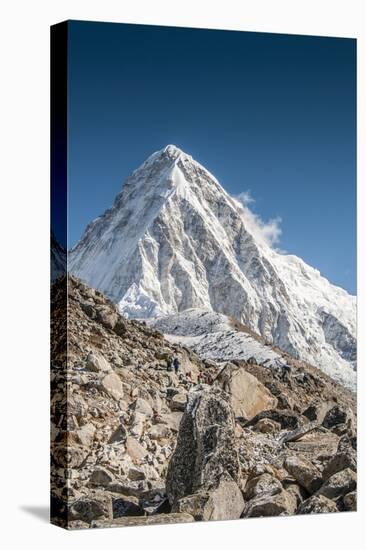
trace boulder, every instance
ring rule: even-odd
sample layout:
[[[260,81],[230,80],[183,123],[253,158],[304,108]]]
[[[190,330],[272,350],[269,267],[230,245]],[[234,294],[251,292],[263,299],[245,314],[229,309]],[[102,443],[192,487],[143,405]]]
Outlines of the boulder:
[[[234,428],[235,430],[234,417],[228,399],[229,395],[217,387],[205,387],[199,386],[188,394],[188,401],[179,429],[176,448],[169,463],[166,482],[167,495],[172,506],[180,499],[198,492],[211,492],[218,488],[221,481],[239,482],[239,464],[238,455],[235,445]]]
[[[78,430],[77,431],[77,437],[80,444],[86,447],[88,447],[92,444],[96,430],[95,426],[91,423],[87,423]]]
[[[285,469],[295,478],[295,480],[311,494],[312,494],[321,486],[322,482],[322,478],[320,472],[309,460],[294,455],[286,457],[284,464]]]
[[[96,312],[97,321],[101,323],[105,328],[113,330],[115,326],[119,319],[119,314],[110,307],[106,306],[98,306],[95,308]]]
[[[262,418],[255,424],[254,429],[262,433],[267,433],[272,434],[280,431],[281,429],[281,425],[280,423],[268,418]]]
[[[350,492],[354,491],[356,487],[357,483],[357,476],[355,472],[349,468],[347,468],[331,476],[321,487],[317,492],[317,495],[321,495],[326,497],[330,499],[336,499],[345,495]]]
[[[238,418],[251,419],[260,412],[277,407],[277,398],[253,375],[245,371],[243,367],[228,363],[220,372],[216,379],[216,383],[220,385],[226,392],[230,394],[230,401],[235,417]]]
[[[276,494],[265,493],[250,500],[245,507],[244,514],[245,517],[263,517],[268,516],[291,515],[295,513],[297,505],[296,497],[292,494],[284,490]]]
[[[274,495],[280,493],[282,490],[282,485],[278,479],[267,473],[251,478],[246,484],[245,489],[245,499],[250,500],[256,497],[258,497],[264,494]]]
[[[139,504],[139,500],[135,497],[130,496],[128,497],[118,497],[112,499],[112,506],[113,518],[127,517],[134,516],[143,516],[144,512],[143,508]]]
[[[348,468],[355,472],[357,471],[357,456],[355,451],[351,447],[345,451],[334,455],[325,466],[323,472],[323,480],[325,481],[335,474],[339,472]]]
[[[132,405],[132,410],[136,413],[138,413],[147,417],[150,418],[153,416],[153,410],[149,403],[144,399],[140,397],[136,399]]]
[[[128,472],[128,478],[133,481],[137,481],[144,480],[146,477],[145,473],[140,469],[133,467],[131,467]]]
[[[330,429],[339,424],[345,424],[350,420],[353,415],[351,409],[346,409],[337,405],[328,410],[328,412],[326,413],[322,424],[325,428]]]
[[[178,411],[174,411],[169,414],[162,414],[161,417],[161,421],[167,425],[172,431],[177,432],[179,431],[179,428],[183,413]]]
[[[259,420],[265,418],[273,420],[281,425],[281,429],[285,429],[294,430],[304,423],[304,419],[298,414],[292,411],[275,409],[266,410],[259,413],[254,417],[250,420],[245,423],[245,426],[248,427],[256,425]]]
[[[96,351],[93,351],[88,354],[86,361],[86,367],[88,371],[99,373],[107,373],[112,371],[112,367],[102,354]]]
[[[169,405],[171,410],[174,411],[184,411],[187,401],[187,394],[183,393],[176,393],[172,398]]]
[[[135,464],[138,464],[142,462],[148,453],[147,452],[147,451],[135,438],[131,437],[127,437],[126,442],[126,452],[130,457]]]
[[[94,520],[98,518],[111,518],[111,512],[105,498],[103,503],[103,501],[92,498],[82,497],[71,504],[69,508],[69,520],[80,520],[84,522],[89,523]]]
[[[338,511],[336,504],[331,500],[321,495],[314,495],[309,498],[300,504],[297,510],[297,514],[306,514],[329,513]]]
[[[347,511],[357,511],[357,493],[356,491],[352,491],[344,496],[343,499],[344,509]]]
[[[158,441],[169,438],[171,434],[171,430],[169,428],[166,424],[159,423],[152,426],[148,433],[149,436],[151,440],[156,440]]]
[[[216,489],[210,491],[200,491],[177,500],[173,507],[173,511],[178,512],[183,512],[191,514],[197,521],[218,520],[227,520],[240,518],[245,506],[244,500],[241,492],[236,482],[232,481],[221,481]]]
[[[240,518],[245,505],[242,494],[236,482],[232,481],[220,481],[219,486],[211,492],[208,500],[204,508],[202,519],[205,520],[227,520]]]
[[[90,477],[89,482],[90,485],[102,486],[106,486],[113,481],[113,475],[107,469],[100,467],[96,467],[98,468],[95,468]]]
[[[121,380],[117,374],[112,372],[104,377],[101,382],[102,387],[107,394],[111,397],[118,401],[123,397],[123,386]]]
[[[295,483],[284,483],[284,487],[288,493],[292,494],[296,498],[297,506],[297,507],[306,499],[308,494],[306,490],[299,485]]]
[[[334,402],[326,401],[315,401],[310,405],[302,412],[303,416],[307,417],[311,421],[316,421],[321,425],[325,417],[325,416],[334,404]]]

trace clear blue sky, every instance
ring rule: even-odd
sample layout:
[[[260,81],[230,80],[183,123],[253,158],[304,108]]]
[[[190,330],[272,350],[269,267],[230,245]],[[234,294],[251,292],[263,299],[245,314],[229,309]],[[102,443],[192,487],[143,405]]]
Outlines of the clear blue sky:
[[[80,237],[86,225],[111,205],[125,178],[153,152],[170,143],[176,144],[208,168],[230,194],[236,195],[249,189],[256,202],[249,206],[264,220],[278,216],[282,218],[280,248],[301,257],[329,279],[352,293],[356,293],[356,40],[328,38],[79,22],[70,22],[69,31],[69,245],[73,245]]]

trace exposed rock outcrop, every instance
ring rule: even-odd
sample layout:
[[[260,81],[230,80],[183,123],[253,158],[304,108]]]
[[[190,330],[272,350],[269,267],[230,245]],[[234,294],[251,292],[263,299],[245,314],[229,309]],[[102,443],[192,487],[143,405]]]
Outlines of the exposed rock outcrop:
[[[228,394],[216,387],[200,387],[189,393],[187,406],[180,425],[176,449],[169,464],[166,483],[168,497],[173,509],[185,510],[189,508],[191,513],[198,519],[234,519],[240,517],[244,506],[243,498],[238,486],[240,471],[238,455],[235,444],[234,421],[234,416],[228,400]]]

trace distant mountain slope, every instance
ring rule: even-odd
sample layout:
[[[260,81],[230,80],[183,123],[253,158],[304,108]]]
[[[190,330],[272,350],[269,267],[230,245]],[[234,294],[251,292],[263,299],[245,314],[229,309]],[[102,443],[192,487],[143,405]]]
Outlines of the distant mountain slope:
[[[199,308],[232,316],[285,351],[331,372],[335,366],[356,369],[356,299],[344,290],[331,284],[314,269],[295,256],[280,254],[253,232],[242,206],[225,192],[216,179],[202,166],[175,146],[170,145],[149,157],[126,181],[112,208],[88,225],[82,238],[71,251],[69,257],[69,270],[92,286],[106,293],[128,318],[145,318],[177,313],[190,308]]]
[[[203,358],[220,362],[236,360],[252,362],[259,365],[277,370],[289,365],[289,356],[280,350],[273,347],[264,341],[263,337],[259,337],[238,322],[224,315],[206,310],[190,309],[180,313],[160,317],[148,320],[149,326],[161,331],[170,342],[186,346]],[[348,388],[354,390],[356,385],[356,373],[351,366],[335,362],[323,369],[332,378]]]

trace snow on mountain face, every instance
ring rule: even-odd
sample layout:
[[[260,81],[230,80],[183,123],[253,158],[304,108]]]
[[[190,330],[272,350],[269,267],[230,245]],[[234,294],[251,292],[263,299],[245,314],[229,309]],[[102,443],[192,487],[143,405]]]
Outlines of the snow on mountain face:
[[[228,195],[213,176],[202,166],[175,146],[170,145],[153,154],[127,179],[112,207],[88,226],[82,238],[69,254],[69,270],[92,286],[101,290],[120,307],[121,312],[131,318],[153,317],[181,312],[190,308],[199,308],[232,316],[288,353],[318,366],[331,375],[335,366],[356,369],[356,300],[343,289],[333,286],[314,269],[295,256],[278,253],[254,232],[240,203]]]
[[[285,359],[278,353],[262,343],[246,332],[236,330],[228,317],[211,311],[195,309],[190,309],[183,312],[148,320],[148,325],[162,332],[170,342],[180,344],[190,348],[203,358],[218,361],[244,360],[254,359],[257,364],[272,368],[282,368],[286,363]]]

